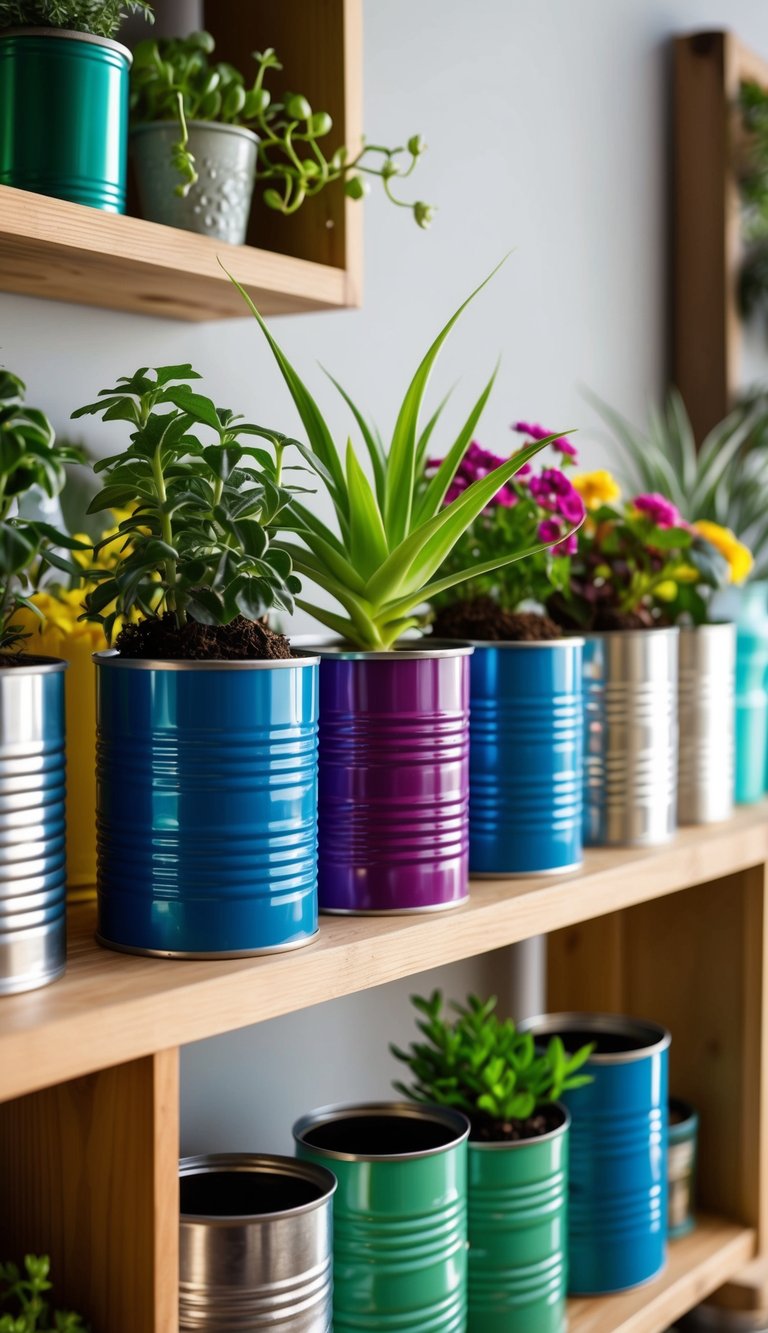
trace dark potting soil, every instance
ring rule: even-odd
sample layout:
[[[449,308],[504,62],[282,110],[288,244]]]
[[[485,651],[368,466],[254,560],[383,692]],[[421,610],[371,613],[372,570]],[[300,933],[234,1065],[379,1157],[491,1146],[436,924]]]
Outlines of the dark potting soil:
[[[0,653],[0,669],[22,667],[26,667],[49,664],[57,659],[44,656],[29,655],[21,652]]]
[[[166,612],[162,617],[150,618],[123,627],[115,641],[115,646],[121,657],[133,659],[182,660],[266,660],[289,659],[292,655],[288,638],[272,630],[264,623],[237,617],[227,625],[209,626],[190,620],[179,630],[174,615]]]
[[[608,632],[627,630],[650,629],[662,627],[663,622],[656,621],[646,609],[635,612],[622,613],[614,608],[598,603],[591,606],[582,599],[579,603],[579,613],[575,613],[570,603],[561,594],[556,593],[547,601],[547,611],[552,620],[565,631],[571,633]]]
[[[265,1171],[231,1171],[223,1170],[181,1176],[180,1184],[180,1208],[182,1214],[213,1217],[231,1217],[277,1213],[308,1204],[320,1198],[322,1191],[317,1185],[288,1174]]]
[[[326,1150],[364,1156],[387,1157],[427,1151],[448,1145],[457,1138],[456,1131],[439,1121],[415,1116],[393,1114],[389,1115],[355,1115],[343,1116],[310,1129],[301,1137],[308,1146]]]
[[[491,597],[485,596],[456,602],[439,610],[432,625],[432,633],[438,638],[498,641],[543,641],[562,638],[562,629],[546,615],[526,612],[510,612],[503,609]]]
[[[474,1142],[512,1142],[537,1138],[550,1133],[559,1128],[564,1122],[563,1112],[556,1104],[541,1106],[532,1116],[524,1120],[514,1119],[502,1122],[485,1115],[473,1116],[470,1140]]]

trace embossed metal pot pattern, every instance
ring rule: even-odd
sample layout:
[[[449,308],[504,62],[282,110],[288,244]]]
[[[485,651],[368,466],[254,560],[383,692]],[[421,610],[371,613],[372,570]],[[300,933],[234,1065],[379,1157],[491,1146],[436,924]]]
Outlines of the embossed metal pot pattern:
[[[137,126],[131,131],[130,144],[143,216],[152,221],[201,234],[236,245],[245,242],[257,165],[258,137],[245,127],[207,122],[189,121],[189,150],[194,154],[198,180],[183,198],[175,192],[179,181],[171,160],[172,145],[178,140],[178,127],[173,123],[159,122]]]
[[[727,820],[734,811],[734,760],[736,631],[733,623],[714,624],[681,628],[679,640],[679,724],[678,819],[681,824],[702,824]]]

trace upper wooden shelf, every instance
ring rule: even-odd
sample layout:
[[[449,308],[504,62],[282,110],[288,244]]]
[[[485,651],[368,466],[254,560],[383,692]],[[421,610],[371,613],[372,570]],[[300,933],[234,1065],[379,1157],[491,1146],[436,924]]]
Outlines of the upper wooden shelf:
[[[452,912],[418,916],[322,918],[319,938],[309,946],[288,954],[219,962],[167,961],[122,955],[99,948],[93,938],[95,922],[92,904],[74,908],[70,914],[69,966],[65,977],[46,989],[0,1001],[0,1101],[161,1050],[236,1029],[625,908],[764,863],[768,858],[768,805],[743,809],[726,825],[685,829],[665,848],[591,851],[581,872],[565,877],[473,882],[470,903]]]

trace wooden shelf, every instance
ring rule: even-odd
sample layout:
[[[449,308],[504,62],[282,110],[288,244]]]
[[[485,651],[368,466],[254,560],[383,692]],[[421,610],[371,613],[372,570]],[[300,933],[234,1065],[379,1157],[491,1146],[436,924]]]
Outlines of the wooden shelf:
[[[122,955],[99,948],[94,942],[95,910],[92,904],[70,909],[69,969],[63,979],[43,990],[4,999],[0,1005],[0,1101],[164,1049],[219,1034],[613,912],[756,866],[768,858],[768,806],[745,808],[729,824],[684,830],[665,848],[590,851],[583,871],[564,877],[473,882],[470,903],[452,912],[420,916],[322,918],[319,938],[306,948],[282,955],[221,962],[168,961]]]
[[[700,1216],[695,1230],[688,1236],[671,1243],[667,1268],[660,1278],[650,1284],[610,1297],[572,1299],[569,1303],[569,1333],[660,1333],[682,1315],[710,1295],[750,1259],[754,1252],[754,1231],[714,1217]]]

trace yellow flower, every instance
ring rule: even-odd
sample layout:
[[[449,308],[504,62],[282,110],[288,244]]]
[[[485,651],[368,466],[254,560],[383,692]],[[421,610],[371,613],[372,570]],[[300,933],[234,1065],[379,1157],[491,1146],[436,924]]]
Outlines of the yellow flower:
[[[667,602],[672,602],[677,595],[678,590],[676,582],[670,578],[657,585],[655,589],[655,595],[661,600]]]
[[[725,558],[729,565],[729,581],[734,584],[740,584],[745,581],[752,569],[754,562],[751,552],[735,535],[731,530],[707,520],[701,520],[693,524],[694,530],[717,549]]]
[[[574,487],[583,499],[587,509],[597,509],[603,504],[611,503],[619,499],[621,494],[620,488],[611,473],[606,470],[600,469],[591,472],[576,474],[570,478]]]

